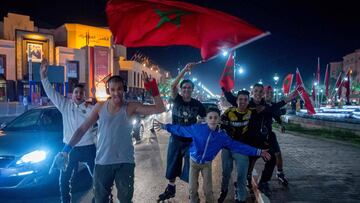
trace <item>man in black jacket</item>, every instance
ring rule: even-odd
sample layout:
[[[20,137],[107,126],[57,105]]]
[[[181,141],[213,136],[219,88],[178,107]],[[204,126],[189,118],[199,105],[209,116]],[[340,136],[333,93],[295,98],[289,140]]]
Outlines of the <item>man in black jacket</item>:
[[[269,152],[273,157],[275,157],[275,152],[276,144],[275,139],[277,138],[273,136],[276,134],[271,133],[272,127],[271,128],[273,116],[274,117],[280,113],[277,111],[270,112],[272,113],[266,112],[260,113],[256,118],[252,120],[253,124],[252,123],[253,129],[249,129],[254,133],[259,134],[261,138],[255,143],[253,143],[253,146],[265,149],[270,149]],[[269,187],[268,182],[271,178],[276,162],[276,158],[273,158],[265,163],[265,166],[261,176],[259,184],[259,188],[265,195],[269,196],[271,195]],[[253,109],[259,106],[271,107],[264,101],[264,86],[258,83],[253,86],[252,93],[252,97],[248,108]],[[252,157],[249,159],[248,180],[248,185],[251,189],[251,183],[252,171],[258,157]],[[272,105],[272,109],[279,109],[288,103],[295,95],[293,92],[290,96],[279,102]],[[236,104],[236,98],[231,92],[227,92],[223,89],[225,97],[229,103],[233,105]]]

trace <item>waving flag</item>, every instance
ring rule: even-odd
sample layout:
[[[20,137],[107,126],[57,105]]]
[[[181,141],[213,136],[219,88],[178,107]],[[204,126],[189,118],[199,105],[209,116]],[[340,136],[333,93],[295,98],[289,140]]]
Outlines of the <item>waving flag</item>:
[[[234,87],[234,54],[235,53],[231,52],[227,61],[222,75],[220,81],[220,86],[224,88],[227,92],[230,92]]]
[[[130,47],[155,46],[182,45],[189,45],[200,49],[202,58],[206,60],[215,56],[225,50],[233,50],[238,47],[242,46],[269,34],[262,31],[240,19],[225,13],[211,9],[205,8],[192,4],[178,1],[166,0],[110,0],[107,5],[106,12],[110,29],[114,37],[115,43]]]
[[[337,92],[338,94],[339,99],[341,98],[342,92],[342,76],[343,72],[341,71],[339,74],[335,84],[335,88],[338,88]]]
[[[317,66],[316,79],[318,84],[320,84],[320,71],[321,73],[320,68],[320,59],[318,56],[318,62]]]
[[[305,108],[306,108],[309,115],[311,115],[316,114],[316,113],[310,99],[308,94],[305,89],[303,83],[299,70],[297,68],[296,73],[296,89],[298,93],[302,99],[305,103]]]
[[[284,78],[283,85],[283,92],[284,94],[288,94],[290,91],[291,86],[292,84],[293,78],[293,74],[289,74]]]
[[[350,91],[351,93],[350,84],[350,75],[352,71],[350,70],[352,69],[349,69],[346,75],[345,81],[343,81],[343,85],[341,86],[344,86],[346,90],[346,97],[347,103],[350,103]]]
[[[326,69],[324,82],[325,88],[325,94],[327,98],[329,95],[329,65],[327,65]]]

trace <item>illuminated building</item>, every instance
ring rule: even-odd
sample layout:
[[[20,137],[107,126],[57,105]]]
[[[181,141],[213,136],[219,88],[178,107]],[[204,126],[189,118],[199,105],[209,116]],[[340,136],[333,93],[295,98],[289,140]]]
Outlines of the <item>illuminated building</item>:
[[[67,23],[55,29],[44,29],[36,27],[34,22],[30,20],[29,16],[22,15],[9,13],[0,24],[0,101],[22,101],[21,96],[26,96],[34,103],[38,102],[40,97],[44,96],[40,81],[39,72],[40,63],[43,57],[47,58],[50,64],[48,74],[48,78],[55,88],[66,96],[70,96],[74,85],[78,83],[84,84],[86,88],[86,95],[89,97],[94,97],[91,90],[96,89],[96,97],[101,100],[108,98],[105,92],[105,81],[111,75],[121,75],[127,82],[129,88],[128,97],[133,98],[139,97],[143,92],[143,86],[141,73],[144,71],[159,81],[163,79],[162,71],[151,70],[134,61],[126,61],[126,48],[120,45],[116,45],[112,44],[112,36],[110,31],[106,28],[79,24]]]

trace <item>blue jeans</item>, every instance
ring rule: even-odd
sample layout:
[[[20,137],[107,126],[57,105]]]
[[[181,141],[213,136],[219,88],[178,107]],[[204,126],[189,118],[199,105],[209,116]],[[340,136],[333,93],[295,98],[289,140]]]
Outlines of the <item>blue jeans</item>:
[[[171,180],[176,179],[176,177],[180,177],[180,179],[186,182],[190,181],[189,180],[189,149],[191,142],[182,141],[178,139],[173,136],[170,136],[169,141],[167,156],[166,179]],[[183,163],[184,160],[184,165]]]
[[[221,155],[222,159],[222,177],[221,190],[223,191],[228,190],[229,182],[233,168],[233,161],[235,160],[236,167],[237,171],[237,184],[236,193],[239,201],[245,201],[247,196],[246,184],[246,180],[249,162],[249,157],[238,153],[232,152],[226,149],[222,149]]]
[[[61,201],[64,203],[70,202],[71,200],[71,196],[70,194],[72,178],[74,174],[76,174],[78,167],[79,162],[84,162],[87,164],[89,171],[93,176],[94,162],[96,154],[96,148],[94,143],[93,145],[89,145],[76,147],[75,146],[69,155],[69,162],[67,167],[65,171],[61,171],[59,179],[60,187]]]
[[[135,163],[118,163],[120,164],[101,165],[95,164],[94,180],[93,178],[94,184],[94,189],[95,203],[102,203],[110,201],[111,192],[114,180],[116,185],[117,191],[117,197],[120,203],[131,203],[132,201],[134,189],[134,177]]]

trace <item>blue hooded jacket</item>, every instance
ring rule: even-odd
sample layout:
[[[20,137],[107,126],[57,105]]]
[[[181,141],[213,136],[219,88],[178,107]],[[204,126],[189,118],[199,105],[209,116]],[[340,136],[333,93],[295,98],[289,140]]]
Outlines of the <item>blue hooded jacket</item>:
[[[217,154],[222,148],[226,148],[234,152],[239,153],[250,156],[260,156],[261,150],[242,143],[234,140],[228,136],[224,130],[211,130],[207,124],[196,124],[189,126],[183,126],[170,124],[166,124],[165,129],[169,132],[183,137],[192,138],[192,142],[190,148],[190,158],[194,161],[199,164],[203,164],[207,162],[211,161],[215,158]]]

